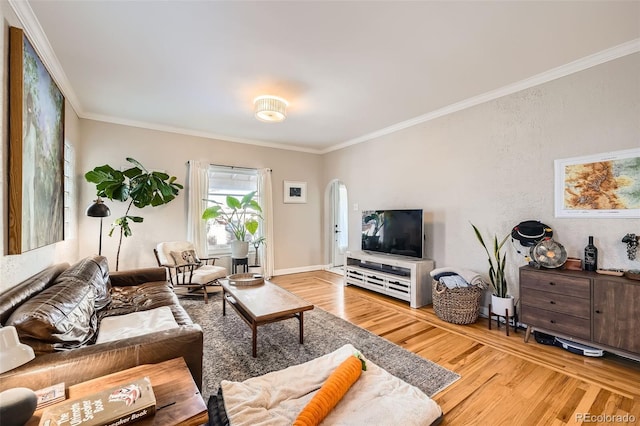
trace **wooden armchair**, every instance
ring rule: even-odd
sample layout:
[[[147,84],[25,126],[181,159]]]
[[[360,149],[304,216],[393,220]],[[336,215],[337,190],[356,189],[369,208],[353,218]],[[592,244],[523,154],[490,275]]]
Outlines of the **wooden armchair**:
[[[174,290],[179,287],[185,288],[190,292],[198,290],[202,290],[204,297],[205,303],[208,303],[207,285],[212,285],[219,284],[218,280],[227,276],[228,272],[226,268],[214,265],[217,258],[199,258],[192,243],[185,241],[176,241],[172,242],[163,242],[158,244],[154,251],[159,266],[167,268],[168,278]]]

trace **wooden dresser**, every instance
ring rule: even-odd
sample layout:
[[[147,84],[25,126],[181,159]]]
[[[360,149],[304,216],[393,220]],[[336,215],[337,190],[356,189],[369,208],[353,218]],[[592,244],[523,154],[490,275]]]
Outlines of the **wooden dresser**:
[[[520,269],[520,291],[521,313],[520,321],[528,325],[525,341],[528,341],[531,331],[536,330],[559,337],[565,338],[610,352],[640,360],[640,281],[591,272],[548,269],[537,269],[526,266]]]

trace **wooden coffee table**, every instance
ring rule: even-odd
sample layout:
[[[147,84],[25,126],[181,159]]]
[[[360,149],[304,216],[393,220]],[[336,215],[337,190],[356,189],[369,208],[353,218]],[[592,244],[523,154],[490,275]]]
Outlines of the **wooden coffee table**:
[[[268,281],[258,285],[231,285],[227,282],[222,281],[223,295],[223,315],[226,315],[226,302],[230,304],[239,315],[252,329],[252,357],[257,357],[257,326],[296,317],[299,322],[299,342],[303,345],[303,312],[313,309],[313,305],[297,296]]]
[[[76,399],[143,377],[149,377],[156,399],[156,412],[153,416],[139,420],[134,424],[138,426],[151,425],[187,425],[191,426],[207,424],[208,420],[207,407],[183,359],[178,358],[156,364],[147,364],[121,371],[71,386],[66,390],[67,400]],[[43,410],[37,410],[27,424],[29,426],[38,426]]]

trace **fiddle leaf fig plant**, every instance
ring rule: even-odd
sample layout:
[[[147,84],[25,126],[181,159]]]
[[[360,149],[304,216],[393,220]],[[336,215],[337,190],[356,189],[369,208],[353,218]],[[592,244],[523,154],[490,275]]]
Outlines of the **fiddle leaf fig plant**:
[[[262,209],[258,202],[254,199],[257,191],[252,191],[239,199],[233,196],[226,196],[226,207],[220,202],[213,200],[206,200],[216,205],[206,208],[202,215],[202,219],[207,220],[213,219],[227,226],[234,236],[239,241],[245,241],[249,234],[253,238],[257,231],[259,224],[258,219],[261,218]]]
[[[166,204],[174,200],[184,186],[176,182],[177,177],[156,171],[149,171],[139,162],[131,157],[125,159],[134,166],[123,171],[119,171],[108,165],[98,166],[85,174],[85,178],[88,182],[96,184],[97,196],[128,203],[125,215],[116,219],[112,225],[108,236],[112,236],[115,229],[119,227],[120,235],[116,259],[116,272],[119,267],[119,259],[123,237],[128,237],[133,234],[129,222],[140,223],[144,220],[141,216],[134,216],[129,214],[132,206],[141,209],[148,206],[154,207]]]
[[[493,251],[491,254],[480,232],[475,225],[471,224],[474,230],[476,237],[484,249],[488,257],[489,267],[489,275],[494,296],[504,298],[508,297],[508,289],[504,271],[505,271],[506,261],[506,253],[501,253],[501,250],[510,235],[508,235],[499,243],[496,235],[494,235],[493,242]]]

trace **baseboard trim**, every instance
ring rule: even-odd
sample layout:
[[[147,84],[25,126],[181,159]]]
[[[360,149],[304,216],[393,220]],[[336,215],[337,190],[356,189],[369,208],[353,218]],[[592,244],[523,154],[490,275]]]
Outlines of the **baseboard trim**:
[[[314,271],[325,270],[325,265],[312,265],[308,266],[294,268],[280,269],[274,271],[274,276],[286,275],[305,272],[310,272]]]

